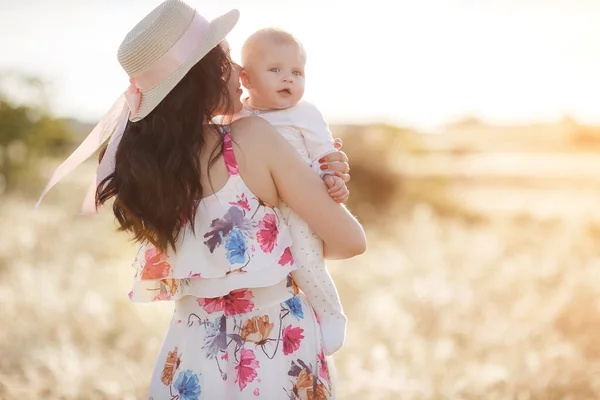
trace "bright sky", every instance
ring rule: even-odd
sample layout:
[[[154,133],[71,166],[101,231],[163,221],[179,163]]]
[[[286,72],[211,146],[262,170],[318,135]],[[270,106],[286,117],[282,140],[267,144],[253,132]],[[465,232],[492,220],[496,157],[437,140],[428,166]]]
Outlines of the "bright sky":
[[[472,114],[492,122],[509,123],[558,120],[567,113],[585,122],[600,123],[600,1],[594,0],[316,0],[189,0],[205,17],[214,17],[232,8],[239,8],[241,20],[228,38],[236,57],[244,38],[260,27],[277,26],[290,31],[303,41],[308,53],[306,98],[316,103],[331,123],[384,121],[428,129]],[[40,75],[52,82],[51,101],[56,114],[92,121],[99,119],[129,83],[115,57],[122,38],[146,14],[159,4],[161,0],[0,0],[0,69],[20,70]]]

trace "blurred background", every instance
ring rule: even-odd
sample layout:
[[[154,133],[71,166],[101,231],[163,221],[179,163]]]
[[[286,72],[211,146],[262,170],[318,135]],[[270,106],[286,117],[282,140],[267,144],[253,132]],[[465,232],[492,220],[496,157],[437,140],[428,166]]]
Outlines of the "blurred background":
[[[303,40],[308,52],[307,98],[319,106],[351,159],[350,208],[366,226],[370,245],[365,255],[346,261],[328,263],[349,319],[346,346],[335,355],[340,399],[518,399],[600,399],[600,81],[600,2],[596,0],[430,0],[385,2],[200,0],[190,2],[210,18],[236,6],[243,16],[229,39],[236,57],[245,37],[260,27],[278,25]],[[109,206],[96,217],[78,216],[80,203],[94,173],[95,159],[84,164],[48,194],[39,210],[32,209],[44,185],[60,161],[75,148],[129,83],[116,60],[116,51],[124,35],[160,0],[69,1],[0,0],[0,311],[0,399],[143,399],[155,359],[170,319],[173,304],[131,304],[128,299],[135,245],[116,229]]]

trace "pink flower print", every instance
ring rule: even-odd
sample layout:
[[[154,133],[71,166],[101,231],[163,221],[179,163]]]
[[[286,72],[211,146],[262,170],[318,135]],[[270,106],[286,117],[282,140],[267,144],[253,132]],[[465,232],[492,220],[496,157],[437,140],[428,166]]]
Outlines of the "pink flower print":
[[[186,217],[184,213],[181,213],[180,218],[181,225],[182,227],[186,225],[189,221],[187,217]],[[196,210],[197,205],[195,202],[191,207],[191,215],[194,215]]]
[[[141,280],[154,280],[166,278],[170,273],[170,265],[167,261],[168,257],[167,254],[161,252],[153,247],[145,252],[145,264],[141,273]]]
[[[229,173],[231,175],[237,175],[239,172],[237,164],[233,150],[232,141],[228,132],[224,138],[224,142],[223,157]]]
[[[320,366],[319,371],[319,376],[320,376],[327,382],[331,381],[330,380],[330,379],[327,362],[326,362],[324,353],[322,349],[318,356]]]
[[[235,202],[229,202],[230,206],[231,205],[237,206],[245,210],[250,211],[251,211],[248,198],[247,199],[244,193],[242,193],[241,196],[236,196],[237,201]]]
[[[130,291],[128,294],[129,299],[131,300],[133,296],[133,291]]]
[[[292,325],[288,325],[288,326],[284,328],[283,335],[283,349],[284,355],[290,354],[299,349],[301,341],[304,337],[302,334],[303,333],[303,329],[299,327],[293,328],[292,329]]]
[[[164,291],[154,297],[152,301],[160,301],[169,300],[170,298],[170,296],[168,292],[164,292]]]
[[[201,274],[199,273],[193,273],[190,271],[188,275],[188,278],[201,278]]]
[[[238,289],[231,292],[224,297],[224,314],[228,316],[250,312],[254,307],[254,303],[251,301],[254,296],[251,290],[245,289]]]
[[[240,352],[240,359],[239,364],[234,367],[237,373],[234,383],[239,383],[240,391],[241,391],[246,387],[248,383],[252,382],[257,376],[257,371],[255,370],[259,368],[259,362],[256,358],[253,350],[247,349],[242,348]]]
[[[267,214],[262,221],[259,222],[258,226],[260,229],[257,235],[257,239],[259,243],[262,250],[267,253],[271,253],[275,245],[277,238],[278,234],[278,230],[276,222],[276,218],[275,214]]]
[[[226,351],[221,357],[222,360],[228,361],[228,354]]]
[[[216,312],[224,310],[224,297],[218,297],[216,298],[199,298],[196,300],[199,306],[203,307],[206,312],[210,314]]]
[[[293,265],[293,260],[290,247],[289,247],[285,249],[278,263],[282,266],[289,264]]]
[[[254,307],[254,303],[251,301],[253,297],[252,291],[245,289],[237,289],[224,296],[215,298],[199,298],[196,300],[199,306],[203,307],[206,312],[210,314],[215,312],[224,311],[225,316],[229,316],[244,313],[251,311]]]
[[[260,394],[260,392],[258,388],[254,388],[256,389],[253,391],[254,396],[257,396],[257,398]]]

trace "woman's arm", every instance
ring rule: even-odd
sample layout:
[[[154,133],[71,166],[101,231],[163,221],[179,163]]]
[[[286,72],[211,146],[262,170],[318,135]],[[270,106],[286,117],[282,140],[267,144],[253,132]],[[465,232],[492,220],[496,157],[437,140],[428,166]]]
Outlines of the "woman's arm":
[[[262,159],[266,161],[279,197],[302,218],[306,221],[313,230],[325,243],[328,258],[349,258],[363,253],[366,249],[366,239],[364,231],[359,223],[348,211],[344,206],[337,203],[330,196],[325,185],[321,179],[302,159],[296,150],[268,123],[256,117],[252,123],[247,125],[248,137],[252,138],[252,149],[259,152]]]
[[[329,154],[319,160],[320,165],[325,166],[322,170],[327,170],[332,172],[340,178],[344,182],[348,182],[350,179],[349,171],[350,171],[348,156],[340,149],[344,146],[340,138],[335,138],[334,144],[338,152],[332,153]],[[339,189],[336,194],[332,193],[331,185],[327,185],[330,187],[329,194],[339,203],[345,203],[349,195],[349,193],[346,187]],[[339,255],[338,255],[324,243],[323,249],[324,257],[327,259],[340,259]]]

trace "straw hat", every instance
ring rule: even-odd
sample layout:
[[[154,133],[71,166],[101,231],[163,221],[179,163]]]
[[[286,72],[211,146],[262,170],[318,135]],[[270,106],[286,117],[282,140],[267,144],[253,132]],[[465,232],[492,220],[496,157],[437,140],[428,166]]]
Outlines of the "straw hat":
[[[161,102],[199,60],[220,43],[237,23],[240,14],[237,10],[233,10],[209,22],[192,8],[181,0],[166,0],[143,19],[127,34],[118,51],[118,60],[130,78],[130,85],[126,92],[121,95],[92,131],[72,154],[58,167],[48,182],[35,207],[39,206],[46,193],[69,173],[99,149],[106,140],[110,138],[105,154],[97,169],[95,180],[88,190],[81,211],[86,214],[97,212],[95,200],[96,189],[100,183],[114,171],[116,160],[116,152],[129,120],[135,122],[144,118]]]
[[[128,119],[135,123],[149,114],[166,96],[198,61],[221,42],[237,23],[239,16],[239,10],[233,10],[209,22],[187,4],[180,0],[167,0],[157,7],[144,18],[127,34],[118,51],[118,61],[131,79],[130,93],[137,94],[137,106],[132,109]]]

